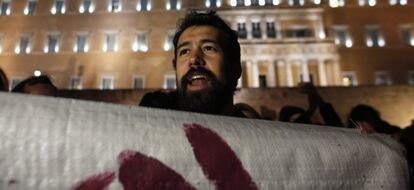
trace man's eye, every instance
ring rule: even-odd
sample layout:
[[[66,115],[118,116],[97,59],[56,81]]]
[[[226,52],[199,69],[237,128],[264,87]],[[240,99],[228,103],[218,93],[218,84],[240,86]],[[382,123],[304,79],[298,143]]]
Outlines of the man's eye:
[[[216,52],[217,51],[215,47],[211,46],[206,46],[202,49],[204,49],[204,51],[211,52]]]
[[[182,49],[184,50],[180,50],[179,54],[180,56],[183,55],[187,54],[189,51],[188,49]]]

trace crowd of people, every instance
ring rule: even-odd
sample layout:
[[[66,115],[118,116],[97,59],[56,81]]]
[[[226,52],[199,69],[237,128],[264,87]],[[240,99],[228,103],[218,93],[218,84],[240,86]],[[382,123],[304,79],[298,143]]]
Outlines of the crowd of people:
[[[233,97],[236,90],[237,82],[241,75],[242,71],[240,56],[240,46],[237,33],[233,30],[214,12],[190,12],[180,22],[173,39],[174,51],[174,57],[172,65],[176,72],[177,82],[177,89],[172,91],[161,90],[145,94],[138,105],[143,106],[211,114],[248,118],[262,118],[255,110],[247,104],[242,103],[234,104]],[[408,128],[403,131],[398,127],[392,125],[382,119],[379,112],[367,105],[356,105],[351,111],[346,122],[342,121],[331,104],[323,99],[311,83],[301,83],[300,88],[301,92],[307,95],[309,105],[307,109],[294,106],[284,106],[279,113],[279,121],[312,124],[312,118],[317,111],[322,118],[324,123],[314,123],[314,124],[338,127],[348,127],[357,128],[364,133],[371,133],[375,132],[389,134],[406,144],[414,144],[411,139],[412,129]],[[13,88],[11,92],[54,96],[58,96],[58,90],[47,76],[39,76],[26,79]],[[2,91],[8,91],[8,81],[4,72],[0,71],[1,82],[0,87]]]

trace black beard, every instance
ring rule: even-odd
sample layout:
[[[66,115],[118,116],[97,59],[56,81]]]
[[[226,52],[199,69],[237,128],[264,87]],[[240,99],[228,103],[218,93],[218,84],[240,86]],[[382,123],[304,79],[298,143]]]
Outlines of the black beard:
[[[178,89],[178,106],[179,110],[194,112],[212,114],[218,114],[222,112],[227,103],[232,99],[233,95],[233,91],[222,82],[218,80],[216,76],[212,72],[208,70],[203,67],[192,68],[181,78],[181,85]],[[189,78],[195,73],[202,74],[206,76],[210,86],[205,89],[200,90],[193,92],[187,92],[187,86],[190,82]]]

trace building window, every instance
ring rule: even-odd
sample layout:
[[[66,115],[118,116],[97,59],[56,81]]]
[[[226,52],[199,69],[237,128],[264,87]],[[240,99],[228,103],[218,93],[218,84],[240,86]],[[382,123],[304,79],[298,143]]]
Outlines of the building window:
[[[378,85],[391,85],[392,83],[392,81],[390,73],[386,71],[378,71],[380,72],[375,72],[375,84]]]
[[[245,23],[238,23],[237,25],[237,29],[238,37],[242,39],[246,39],[247,38],[247,34],[246,25]]]
[[[66,0],[55,0],[51,10],[52,15],[53,14],[64,14],[66,12],[65,1]]]
[[[139,11],[150,11],[152,7],[151,2],[151,0],[138,0],[136,10]]]
[[[133,89],[141,89],[145,88],[145,80],[144,76],[138,75],[140,76],[134,76],[133,81]]]
[[[321,0],[313,0],[313,2],[316,6],[317,5],[321,4]]]
[[[383,36],[379,30],[379,27],[377,26],[369,26],[367,27],[366,28],[366,45],[369,47],[381,47],[385,46],[385,41]]]
[[[108,8],[108,12],[119,12],[123,9],[122,8],[121,0],[109,0]]]
[[[345,4],[345,0],[329,0],[329,6],[333,8],[339,7],[343,7]]]
[[[267,22],[266,25],[267,37],[270,38],[276,38],[277,36],[276,30],[275,27],[275,23],[273,22]]]
[[[169,10],[180,10],[181,8],[181,0],[166,0],[166,9]]]
[[[35,11],[37,3],[37,0],[28,0],[26,6],[24,10],[24,14],[27,15],[33,15]]]
[[[52,33],[47,36],[47,43],[44,50],[45,53],[57,53],[59,50],[59,43],[58,45],[59,38],[59,34],[57,33]]]
[[[333,28],[334,32],[335,44],[342,46],[349,47],[347,48],[352,47],[353,43],[352,39],[351,39],[348,31],[348,27],[344,26],[338,26]]]
[[[305,2],[304,0],[289,0],[289,5],[292,6],[303,6]]]
[[[343,72],[342,75],[342,85],[345,86],[357,86],[358,84],[355,72]]]
[[[11,78],[9,88],[10,91],[15,87],[21,82],[23,81],[23,79],[19,77],[15,78]]]
[[[82,53],[83,52],[88,52],[89,48],[88,44],[87,43],[88,33],[84,32],[86,33],[78,33],[76,37],[76,43],[74,48],[74,52]]]
[[[299,38],[312,37],[312,31],[306,27],[304,26],[300,26],[296,27],[293,27],[285,31],[285,36],[289,38]]]
[[[248,6],[250,4],[254,6],[258,6],[273,5],[278,5],[280,1],[278,0],[250,0],[250,2],[246,1],[245,0],[245,5]]]
[[[403,5],[401,6],[407,5],[407,0],[389,0],[389,4],[393,6],[396,5]]]
[[[234,7],[237,6],[251,6],[252,4],[255,5],[260,4],[258,5],[263,5],[268,1],[272,1],[272,2],[275,6],[275,2],[279,2],[279,0],[230,0],[230,6]]]
[[[165,75],[164,78],[164,89],[175,89],[176,87],[176,79],[175,75]]]
[[[3,0],[0,5],[0,15],[10,15],[11,11],[11,0]]]
[[[106,34],[105,43],[103,48],[104,52],[116,52],[118,51],[117,38],[117,33],[113,32],[110,32]]]
[[[205,0],[205,6],[208,8],[212,7],[215,8],[221,7],[222,1],[223,0]]]
[[[109,90],[114,88],[114,80],[112,76],[104,76],[101,78],[100,89],[106,90]]]
[[[376,0],[358,0],[359,7],[360,6],[366,6],[364,5],[375,6],[376,4]]]
[[[80,76],[72,76],[70,80],[69,87],[69,89],[78,90],[82,89],[82,80]]]
[[[83,0],[79,8],[79,12],[82,13],[93,13],[95,9],[94,4],[93,6],[93,1],[91,0]]]
[[[412,29],[411,25],[404,25],[406,26],[401,26],[400,28],[400,32],[401,38],[404,44],[414,46],[414,41],[412,33]]]
[[[171,50],[173,47],[173,41],[174,35],[174,31],[170,30],[172,31],[168,31],[164,44],[164,50],[167,51]]]
[[[261,38],[262,36],[261,28],[260,26],[260,22],[253,22],[252,25],[252,34],[253,38]]]
[[[262,0],[250,0],[250,4],[253,6],[258,6],[260,2],[261,3],[264,3],[264,1]]]
[[[31,49],[30,44],[30,34],[26,33],[22,33],[24,34],[21,34],[19,42],[15,49],[15,53],[17,54],[24,53],[30,53]]]
[[[142,52],[147,52],[148,50],[148,40],[147,33],[138,33],[135,38],[134,42],[132,46],[132,50],[135,52],[141,51]]]

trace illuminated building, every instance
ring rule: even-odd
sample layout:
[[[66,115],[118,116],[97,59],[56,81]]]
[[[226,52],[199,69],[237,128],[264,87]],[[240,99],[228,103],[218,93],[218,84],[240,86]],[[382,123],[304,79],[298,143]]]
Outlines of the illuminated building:
[[[265,87],[296,86],[299,81],[311,81],[320,86],[343,85],[414,84],[414,41],[412,27],[414,20],[413,3],[402,0],[379,1],[371,0],[356,0],[352,1],[338,0],[321,1],[317,0],[126,0],[0,0],[0,66],[5,71],[13,85],[36,72],[51,75],[59,88],[82,89],[98,88],[104,89],[151,88],[170,88],[175,86],[175,77],[172,65],[172,39],[177,21],[190,9],[204,10],[215,9],[239,34],[242,47],[242,64],[244,71],[238,87]]]

